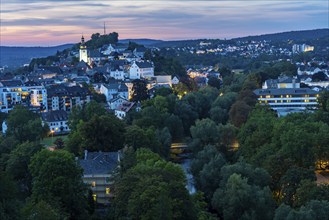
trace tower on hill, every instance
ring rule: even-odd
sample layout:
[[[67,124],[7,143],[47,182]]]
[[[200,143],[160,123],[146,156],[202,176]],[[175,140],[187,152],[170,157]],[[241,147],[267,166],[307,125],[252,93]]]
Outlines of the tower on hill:
[[[87,63],[88,63],[88,57],[87,46],[85,45],[84,36],[82,35],[80,48],[79,55],[79,61],[83,61]]]

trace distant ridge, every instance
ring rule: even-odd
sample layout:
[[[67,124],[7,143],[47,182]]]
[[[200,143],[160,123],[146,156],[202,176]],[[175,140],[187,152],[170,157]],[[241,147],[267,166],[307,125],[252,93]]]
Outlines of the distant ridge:
[[[119,43],[126,44],[128,44],[130,42],[134,42],[138,44],[140,44],[146,46],[152,45],[163,42],[165,41],[161,40],[150,39],[144,38],[146,39],[125,39],[119,40]]]
[[[251,36],[241,37],[229,39],[226,41],[235,41],[239,40],[243,41],[254,40],[259,41],[263,40],[270,41],[285,41],[289,40],[298,41],[305,41],[312,40],[320,38],[329,38],[329,29],[325,28],[325,29],[304,30],[298,31],[293,31],[277,33]],[[181,40],[165,41],[161,41],[161,42],[149,45],[149,46],[164,47],[175,47],[190,46],[194,46],[198,44],[202,41],[207,41],[218,40],[220,39],[195,39],[191,40]]]
[[[61,51],[71,47],[75,44],[65,44],[63,45],[47,47],[42,47],[36,46],[32,47],[10,46],[0,46],[0,66],[7,66],[11,68],[14,68],[19,67],[25,64],[29,64],[32,58],[36,58],[45,57],[53,55],[55,55],[57,51]]]
[[[264,40],[269,41],[269,40],[273,41],[292,40],[310,40],[320,38],[329,37],[329,29],[327,28],[325,29],[304,30],[299,31],[295,31],[283,32],[279,33],[267,34],[252,36],[242,37],[232,39],[234,40]]]

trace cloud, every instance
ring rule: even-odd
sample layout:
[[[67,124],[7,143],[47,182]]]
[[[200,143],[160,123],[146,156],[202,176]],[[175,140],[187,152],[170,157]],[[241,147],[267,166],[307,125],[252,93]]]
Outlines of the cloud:
[[[255,34],[303,29],[311,29],[323,27],[328,27],[328,7],[327,0],[316,0],[311,2],[304,0],[279,1],[275,0],[262,1],[258,0],[249,0],[231,1],[227,0],[201,1],[184,0],[176,1],[154,0],[150,1],[94,0],[72,0],[68,1],[60,0],[6,0],[2,4],[2,10],[1,45],[14,41],[23,44],[27,35],[42,36],[43,41],[55,42],[64,41],[61,43],[74,42],[81,33],[90,34],[102,31],[104,21],[109,31],[117,31],[121,38],[136,38],[134,37],[165,39],[175,39],[207,37],[217,38],[232,37]],[[40,39],[34,37],[35,45]]]

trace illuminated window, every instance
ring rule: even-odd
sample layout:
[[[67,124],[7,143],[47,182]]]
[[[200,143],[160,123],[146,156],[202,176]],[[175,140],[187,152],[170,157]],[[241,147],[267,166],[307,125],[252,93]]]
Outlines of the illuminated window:
[[[106,188],[106,194],[110,194],[110,188]]]
[[[95,194],[92,195],[94,201],[96,202],[97,198],[97,195]]]
[[[94,180],[91,185],[93,186],[91,187],[95,187],[96,186],[96,182]]]
[[[271,98],[271,96],[269,95],[267,95],[266,98]]]

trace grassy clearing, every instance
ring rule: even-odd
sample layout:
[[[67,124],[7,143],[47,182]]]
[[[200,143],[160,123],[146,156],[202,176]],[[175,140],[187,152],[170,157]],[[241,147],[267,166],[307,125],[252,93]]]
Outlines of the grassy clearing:
[[[68,135],[61,135],[57,136],[53,136],[52,138],[52,136],[45,138],[39,142],[41,143],[41,144],[47,147],[52,146],[54,146],[54,141],[55,143],[56,139],[61,138],[64,142],[65,143],[67,141],[68,137]]]

